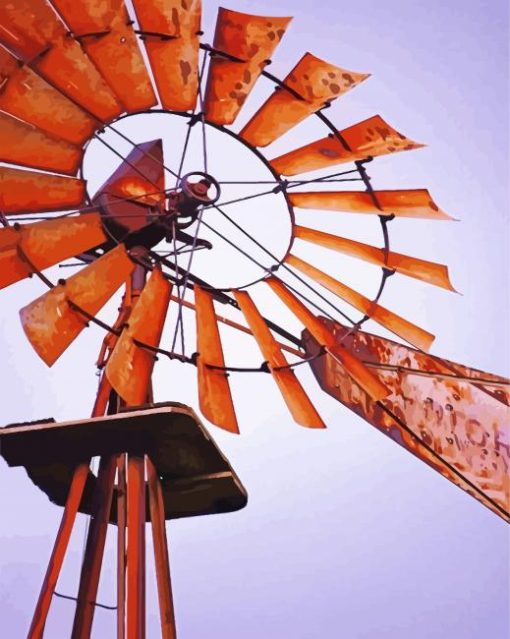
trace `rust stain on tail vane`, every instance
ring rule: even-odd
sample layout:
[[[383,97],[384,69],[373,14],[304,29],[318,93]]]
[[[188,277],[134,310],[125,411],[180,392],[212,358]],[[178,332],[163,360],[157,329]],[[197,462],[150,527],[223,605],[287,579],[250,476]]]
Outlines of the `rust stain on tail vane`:
[[[312,114],[350,90],[368,78],[370,74],[358,73],[334,66],[316,57],[310,53],[306,53],[282,83],[290,90],[278,86],[274,93],[260,108],[246,125],[240,133],[241,137],[254,146],[265,147]]]
[[[194,110],[197,101],[198,90],[199,38],[201,22],[201,0],[133,0],[133,4],[143,35],[144,42],[162,105],[165,109],[181,111]]]
[[[390,395],[374,403],[339,362],[327,355],[312,361],[311,367],[322,389],[474,497],[505,520],[510,522],[510,411],[504,400],[510,391],[510,380],[433,357],[392,341],[361,331],[348,335],[348,328],[324,318],[319,319],[351,353],[360,358],[390,391]],[[303,342],[308,354],[312,355],[317,352],[318,344],[308,330],[303,332]],[[499,402],[494,393],[500,393]]]
[[[394,190],[374,191],[373,193],[352,191],[318,192],[293,192],[288,194],[291,204],[295,207],[306,209],[312,209],[380,215],[385,214],[397,217],[418,218],[438,220],[450,220],[454,219],[447,214],[438,207],[426,189],[413,189],[409,190]]]
[[[79,207],[85,203],[85,181],[78,179],[6,167],[0,167],[0,211],[7,215],[67,210]]]
[[[386,123],[378,114],[339,132],[340,139],[333,134],[273,159],[270,162],[274,169],[282,175],[291,176],[340,164],[393,153],[421,148],[426,145],[412,141]]]
[[[131,21],[123,0],[60,0],[52,0],[52,4],[65,21],[112,91],[128,113],[149,109],[158,103]]]
[[[0,41],[18,57],[62,92],[92,113],[102,122],[110,121],[121,113],[123,109],[97,69],[77,41],[68,35],[69,31],[46,0],[16,0],[16,2],[0,2]]]
[[[229,10],[219,7],[213,46],[221,54],[213,55],[210,65],[204,101],[204,108],[207,120],[216,124],[224,125],[233,123],[262,72],[281,40],[291,20],[289,17],[275,17],[255,16]]]

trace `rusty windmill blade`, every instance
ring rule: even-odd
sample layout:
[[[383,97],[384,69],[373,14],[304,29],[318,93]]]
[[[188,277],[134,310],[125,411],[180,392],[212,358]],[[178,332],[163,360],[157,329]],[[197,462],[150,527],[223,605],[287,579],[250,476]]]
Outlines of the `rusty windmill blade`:
[[[0,112],[0,161],[34,168],[72,175],[76,174],[83,156],[83,150],[65,141],[51,137],[39,129],[7,114]]]
[[[128,113],[149,109],[158,102],[152,87],[151,81],[128,13],[123,0],[104,0],[98,4],[96,0],[51,0],[54,7],[67,24],[112,91]]]
[[[231,432],[238,433],[239,429],[231,394],[228,378],[225,369],[225,364],[220,336],[213,299],[210,293],[199,286],[194,285],[197,337],[197,354],[198,388],[200,408],[205,417],[214,424]]]
[[[210,64],[204,102],[204,109],[207,120],[216,124],[224,125],[233,123],[262,72],[285,33],[291,18],[287,17],[274,17],[256,16],[228,10],[220,7],[218,13],[213,48],[218,53],[214,53]]]
[[[60,218],[24,225],[17,225],[0,230],[0,288],[3,288],[67,259],[106,242],[107,238],[104,232],[99,214],[95,213],[88,213],[76,217]]]
[[[156,84],[162,106],[166,109],[180,111],[194,110],[197,101],[198,90],[199,38],[201,22],[201,0],[134,0],[133,4],[143,36],[145,46]]]
[[[376,303],[308,263],[289,253],[286,259],[286,263],[302,272],[364,314],[419,349],[426,351],[430,348],[435,337],[430,333],[399,316]]]
[[[240,134],[243,139],[255,146],[263,147],[268,145],[312,114],[353,88],[369,77],[370,74],[358,73],[334,66],[316,57],[310,53],[306,53],[283,81],[283,87],[277,87],[275,92],[260,108],[242,130]]]
[[[249,294],[245,291],[234,291],[235,297],[243,313],[255,339],[269,367],[271,373],[295,421],[301,425],[313,428],[325,428],[323,421],[299,382],[293,370],[288,367],[288,363],[280,347],[277,343]]]
[[[172,286],[162,274],[160,268],[155,268],[150,277],[128,318],[127,325],[122,332],[106,365],[106,375],[111,385],[123,400],[129,405],[141,405],[147,402],[147,391],[151,377],[155,359],[155,354],[140,345],[140,343],[155,347],[159,345],[170,300]]]
[[[384,250],[373,246],[306,227],[294,226],[295,237],[356,258],[397,272],[451,291],[456,291],[449,280],[448,266],[389,251],[386,256]]]
[[[91,136],[98,125],[96,121],[88,115],[60,92],[49,84],[30,68],[21,64],[19,60],[5,49],[0,46],[0,76],[2,80],[0,95],[0,110],[10,114],[35,126],[49,134],[74,144],[81,145]]]
[[[0,210],[6,215],[67,210],[80,207],[85,203],[86,192],[84,180],[17,169],[8,167],[0,167]]]
[[[265,281],[281,300],[310,332],[321,346],[337,361],[344,367],[347,372],[368,394],[375,402],[387,396],[389,391],[371,371],[355,356],[348,352],[342,344],[337,344],[334,335],[326,327],[281,281],[274,277],[270,277]]]
[[[60,281],[56,286],[21,310],[20,315],[24,331],[36,352],[47,365],[51,366],[78,336],[87,325],[89,316],[95,316],[129,276],[134,267],[123,245],[119,245],[76,274],[65,280]]]
[[[0,4],[0,42],[54,86],[95,116],[102,122],[108,122],[120,114],[122,107],[92,62],[75,39],[68,36],[68,30],[46,0],[18,0]]]
[[[336,136],[332,133],[326,137],[272,159],[269,164],[281,175],[291,176],[343,163],[356,161],[392,153],[420,148],[426,145],[412,141],[386,123],[381,117],[377,115],[341,131]]]
[[[450,220],[454,219],[439,208],[430,195],[428,189],[412,189],[410,190],[377,190],[372,193],[352,191],[318,192],[293,192],[288,194],[289,200],[294,207],[306,209],[313,209],[353,213],[394,215],[395,217],[418,218],[437,220]]]

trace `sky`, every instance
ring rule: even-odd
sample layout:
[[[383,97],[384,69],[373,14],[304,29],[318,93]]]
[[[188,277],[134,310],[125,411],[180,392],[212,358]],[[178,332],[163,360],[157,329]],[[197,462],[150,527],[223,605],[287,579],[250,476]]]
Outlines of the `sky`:
[[[294,425],[269,376],[231,376],[242,435],[237,437],[210,426],[211,433],[230,461],[250,494],[248,506],[238,513],[176,521],[167,525],[179,639],[340,639],[506,639],[509,635],[509,527],[499,518],[319,390],[310,371],[300,371],[302,381],[328,426],[322,433]],[[393,279],[384,294],[383,304],[437,335],[432,353],[490,372],[508,375],[510,348],[508,150],[508,5],[500,0],[428,0],[367,0],[357,3],[257,0],[228,7],[261,15],[295,16],[273,60],[271,72],[283,78],[306,50],[347,69],[372,73],[371,78],[335,103],[328,114],[340,129],[378,113],[411,138],[427,144],[427,148],[374,161],[369,170],[376,188],[429,188],[437,204],[461,222],[395,221],[390,225],[392,249],[447,264],[458,296],[404,277]],[[33,352],[21,329],[17,311],[44,291],[37,281],[26,281],[1,292],[0,303],[0,351],[3,363],[3,424],[53,416],[61,421],[89,415],[97,383],[94,362],[102,333],[90,327],[49,371]],[[33,487],[22,469],[10,469],[0,459],[0,635],[15,639],[26,633],[62,512]],[[155,399],[181,401],[197,407],[193,372],[176,363],[160,362],[155,373]],[[288,230],[280,201],[264,201],[264,206],[248,205],[238,213],[277,252]],[[377,244],[381,241],[376,221],[301,212],[300,222]],[[211,134],[210,162],[218,176],[264,175],[243,150],[231,148]],[[343,272],[343,280],[368,293],[378,286],[372,268],[300,247],[299,255]],[[210,255],[200,255],[195,267],[220,285],[234,274],[242,280],[254,274],[224,248],[216,247]],[[153,118],[122,124],[138,142],[165,133],[165,160],[172,164],[182,130]],[[86,523],[81,514],[57,588],[60,593],[75,595]],[[65,637],[72,622],[73,603],[55,599],[45,635],[50,639]],[[270,157],[326,134],[316,122],[301,125],[267,151]],[[108,605],[114,604],[115,536],[110,531],[98,600]],[[242,365],[261,363],[254,345],[224,332],[227,358]],[[117,162],[92,146],[85,166],[92,191]],[[148,563],[147,637],[160,636],[152,561]],[[114,612],[97,610],[93,637],[113,637]],[[272,89],[261,81],[239,119],[240,127]],[[204,41],[211,42],[218,2],[204,0]],[[257,288],[255,298],[267,311],[272,298]],[[296,332],[299,327],[282,311],[273,309],[278,318]],[[191,151],[189,170],[199,156]],[[114,299],[103,315],[114,312]],[[367,329],[387,334],[368,323]]]

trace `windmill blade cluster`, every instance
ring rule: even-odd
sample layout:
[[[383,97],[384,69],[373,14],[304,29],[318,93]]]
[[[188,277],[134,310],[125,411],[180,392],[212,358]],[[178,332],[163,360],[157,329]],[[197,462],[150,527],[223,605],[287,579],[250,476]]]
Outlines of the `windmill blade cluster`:
[[[288,28],[291,18],[256,16],[220,8],[212,46],[201,42],[201,2],[197,0],[133,0],[133,17],[121,0],[19,0],[0,5],[0,161],[10,166],[0,166],[0,211],[5,228],[0,229],[0,287],[5,287],[36,274],[51,288],[20,311],[23,327],[33,347],[46,364],[53,365],[92,320],[98,322],[111,333],[105,351],[104,372],[109,384],[127,405],[144,404],[157,353],[168,345],[160,343],[170,303],[191,308],[196,316],[196,353],[181,353],[181,360],[196,364],[199,404],[204,417],[230,433],[239,430],[218,323],[236,324],[216,314],[215,301],[220,300],[239,310],[245,322],[236,326],[254,337],[264,360],[262,368],[272,376],[293,419],[302,426],[321,429],[325,425],[283,351],[306,357],[299,338],[290,346],[286,329],[281,329],[263,315],[248,292],[241,287],[223,293],[194,276],[190,268],[180,272],[176,256],[172,274],[164,270],[170,260],[157,260],[152,250],[159,240],[170,238],[168,212],[200,216],[208,208],[177,188],[168,188],[161,140],[139,143],[91,199],[80,171],[88,143],[123,114],[145,113],[154,108],[180,113],[223,130],[235,123],[259,78],[275,81],[276,89],[235,136],[257,153],[314,115],[325,121],[322,110],[366,80],[369,74],[346,70],[306,52],[281,82],[265,70]],[[291,248],[278,264],[280,271],[265,273],[263,279],[279,303],[288,308],[318,344],[322,361],[332,362],[376,405],[392,393],[387,381],[336,337],[335,329],[318,318],[306,298],[289,285],[281,274],[289,272],[314,291],[330,293],[363,315],[354,332],[369,318],[421,351],[428,351],[435,336],[361,293],[298,256],[302,241],[381,267],[384,278],[395,272],[453,292],[447,266],[389,250],[297,224],[293,218]],[[289,207],[376,216],[384,226],[392,217],[435,221],[452,219],[437,206],[427,189],[373,190],[361,166],[375,157],[422,148],[376,115],[339,131],[329,123],[330,134],[266,161],[277,191],[284,191]],[[366,191],[294,190],[300,185],[328,186],[328,178],[288,181],[283,178],[299,176],[352,162],[367,187]],[[41,272],[77,255],[86,266],[76,274],[53,285]],[[120,320],[111,328],[95,317],[122,286],[127,287]],[[24,225],[9,222],[28,214],[73,210],[77,213]],[[150,272],[146,285],[137,294],[132,280],[140,269]],[[193,288],[194,302],[185,301],[181,288]],[[202,183],[192,183],[206,193],[209,186],[207,169]],[[190,250],[197,250],[198,225]],[[221,203],[209,205],[221,212]],[[142,47],[151,67],[145,65]]]

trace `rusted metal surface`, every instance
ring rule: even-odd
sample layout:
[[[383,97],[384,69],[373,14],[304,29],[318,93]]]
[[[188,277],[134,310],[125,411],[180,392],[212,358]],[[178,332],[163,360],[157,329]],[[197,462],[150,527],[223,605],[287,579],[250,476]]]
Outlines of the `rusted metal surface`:
[[[163,276],[159,268],[155,268],[129,317],[128,325],[122,332],[108,361],[105,372],[112,386],[123,400],[129,405],[141,405],[147,401],[147,391],[155,361],[155,353],[141,347],[136,342],[140,342],[155,347],[159,346],[160,340],[169,304],[172,286]]]
[[[310,332],[318,342],[330,355],[334,359],[339,361],[349,373],[375,401],[388,395],[389,391],[385,386],[356,356],[351,353],[341,344],[337,344],[334,335],[330,329],[322,323],[313,314],[282,282],[274,277],[265,280],[272,290]]]
[[[146,456],[149,502],[150,508],[154,553],[155,568],[157,581],[162,639],[177,639],[173,599],[171,583],[169,557],[165,524],[165,516],[162,486],[156,469],[150,458]]]
[[[145,566],[146,562],[145,551],[145,515],[146,509],[145,470],[144,457],[133,455],[128,455],[127,488],[127,524],[128,530],[127,553],[127,592],[126,596],[127,604],[126,615],[127,639],[145,639]]]
[[[33,274],[34,269],[41,271],[73,256],[95,247],[106,241],[106,237],[102,229],[100,216],[94,212],[74,217],[48,220],[25,225],[0,229],[0,288],[10,285]]]
[[[55,541],[53,549],[37,603],[31,625],[26,639],[42,639],[46,622],[52,599],[62,566],[82,496],[89,472],[89,462],[78,465],[75,469],[67,497],[61,523]]]
[[[324,428],[325,426],[320,416],[304,390],[292,369],[286,368],[289,364],[249,294],[245,291],[235,291],[234,295],[249,325],[272,375],[295,421],[301,425],[313,428]]]
[[[297,269],[330,291],[367,316],[416,347],[425,350],[429,349],[434,339],[432,334],[419,327],[372,301],[366,297],[292,254],[289,254],[285,260],[288,265]]]
[[[46,0],[16,0],[16,2],[5,2],[0,5],[0,42],[62,92],[95,115],[102,122],[109,121],[121,113],[122,108],[94,65],[76,40],[68,36],[66,26],[58,17]]]
[[[86,544],[81,571],[77,602],[72,630],[71,639],[89,639],[91,634],[100,577],[113,494],[113,488],[117,464],[117,456],[102,457],[99,464],[98,477],[95,492],[93,510],[88,531]]]
[[[85,184],[83,180],[6,167],[0,167],[0,211],[7,215],[52,211],[67,210],[81,206],[85,201]]]
[[[353,88],[369,77],[369,74],[358,73],[334,66],[316,57],[310,53],[306,53],[283,81],[284,86],[291,90],[278,87],[271,97],[265,102],[241,131],[240,136],[254,146],[266,146],[298,124],[310,115]]]
[[[201,21],[201,0],[134,0],[133,4],[141,30],[162,106],[166,109],[179,111],[194,110],[197,101],[198,89],[199,40]]]
[[[127,157],[99,189],[93,199],[94,204],[100,206],[105,220],[111,223],[124,234],[128,231],[136,231],[145,227],[151,220],[151,211],[145,204],[119,199],[125,197],[121,192],[130,184],[138,188],[149,188],[151,194],[156,196],[163,193],[165,189],[165,179],[162,140],[160,139],[140,144],[130,152]]]
[[[37,423],[14,425],[0,429],[0,447],[5,461],[11,466],[24,466],[30,479],[57,505],[64,506],[76,465],[93,457],[124,453],[150,456],[162,483],[165,518],[170,519],[198,516],[236,511],[246,506],[247,494],[235,472],[193,410],[181,404],[163,403],[116,414],[69,422],[55,423],[52,419]],[[90,472],[80,506],[80,512],[91,513],[96,479]],[[112,523],[117,523],[116,496],[109,516]],[[147,522],[151,514],[147,511]]]
[[[39,129],[29,124],[15,118],[5,113],[0,112],[0,161],[40,169],[53,171],[70,175],[76,174],[83,156],[83,150],[63,140],[51,137]]]
[[[197,336],[197,354],[198,388],[200,408],[205,417],[214,424],[231,432],[239,433],[239,430],[228,379],[225,368],[225,364],[216,314],[213,299],[209,292],[196,285],[194,286]]]
[[[214,55],[210,64],[204,108],[207,119],[216,124],[233,124],[253,87],[283,36],[291,19],[287,17],[274,17],[256,16],[228,10],[220,7],[217,20],[213,48],[226,56]]]
[[[127,458],[126,454],[120,454],[117,459],[117,482],[116,486],[117,510],[117,639],[125,639],[126,591],[126,548],[127,532],[126,528],[127,524],[127,478],[126,474]]]
[[[53,364],[88,324],[88,318],[80,313],[77,307],[94,317],[126,279],[134,268],[134,264],[129,258],[123,246],[119,245],[76,274],[69,278],[21,309],[20,314],[23,327],[28,338],[37,353],[49,367]]]
[[[127,112],[134,112],[151,108],[157,101],[132,24],[123,0],[105,0],[99,3],[95,0],[52,0],[52,4],[63,18],[83,48]]]
[[[384,249],[379,248],[366,244],[313,229],[296,225],[294,229],[295,237],[348,255],[376,265],[390,269],[405,275],[451,291],[455,291],[450,281],[447,266],[390,251],[386,253]]]
[[[372,193],[352,191],[318,192],[300,192],[292,191],[288,196],[292,205],[299,208],[338,211],[352,213],[374,214],[379,215],[384,214],[398,217],[419,218],[437,220],[449,220],[454,219],[438,207],[427,189],[412,189],[408,190],[377,190]]]
[[[344,144],[333,134],[287,153],[271,160],[271,165],[280,174],[290,176],[333,166],[339,164],[397,152],[416,149],[425,146],[411,140],[391,127],[379,116],[374,116],[339,132]]]
[[[379,402],[373,402],[348,374],[341,364],[328,356],[320,357],[310,364],[322,388],[361,417],[432,467],[506,520],[510,522],[510,412],[506,405],[478,386],[476,380],[483,380],[483,386],[489,389],[504,389],[507,394],[510,387],[509,380],[433,357],[392,341],[360,331],[344,338],[343,343],[348,350],[365,362],[391,392],[387,397]],[[321,317],[321,322],[333,332],[337,340],[341,341],[349,329]],[[319,345],[308,331],[303,332],[304,344],[309,355],[315,353]],[[457,365],[462,374],[453,372]]]
[[[49,134],[74,144],[81,145],[91,136],[99,124],[77,106],[28,67],[21,65],[19,60],[6,50],[0,47],[0,109],[35,126]]]

